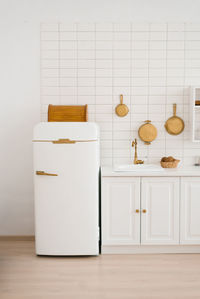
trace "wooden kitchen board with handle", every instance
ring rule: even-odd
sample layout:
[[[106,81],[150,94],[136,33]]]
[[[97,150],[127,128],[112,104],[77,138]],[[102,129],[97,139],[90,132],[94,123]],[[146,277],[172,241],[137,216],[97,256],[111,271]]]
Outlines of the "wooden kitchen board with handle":
[[[48,108],[48,122],[87,122],[88,120],[88,105],[74,106],[54,105],[49,105]]]

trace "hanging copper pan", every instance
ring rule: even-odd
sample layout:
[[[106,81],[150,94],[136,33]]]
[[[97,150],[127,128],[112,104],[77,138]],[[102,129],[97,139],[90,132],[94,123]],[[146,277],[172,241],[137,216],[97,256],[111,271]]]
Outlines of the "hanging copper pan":
[[[123,104],[123,96],[121,93],[120,98],[120,105],[119,103],[115,109],[116,113],[119,117],[123,117],[127,115],[129,111],[128,107],[126,106],[128,105]]]
[[[185,126],[184,122],[180,117],[176,116],[176,104],[173,104],[173,116],[168,119],[165,124],[165,127],[168,133],[172,135],[179,135],[183,131]]]

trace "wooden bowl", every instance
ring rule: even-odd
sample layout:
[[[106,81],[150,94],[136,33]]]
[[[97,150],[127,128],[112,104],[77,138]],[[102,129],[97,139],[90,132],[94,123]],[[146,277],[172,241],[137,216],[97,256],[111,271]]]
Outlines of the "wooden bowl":
[[[171,162],[167,161],[169,162],[160,161],[161,166],[164,168],[176,168],[177,167],[179,162],[181,161],[177,159],[175,159],[175,160]]]

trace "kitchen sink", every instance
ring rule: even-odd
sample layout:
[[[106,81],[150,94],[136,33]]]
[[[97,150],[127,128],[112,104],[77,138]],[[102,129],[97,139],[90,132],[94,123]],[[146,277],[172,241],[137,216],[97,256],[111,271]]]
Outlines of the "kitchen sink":
[[[163,169],[160,165],[152,164],[125,164],[123,165],[118,165],[114,167],[114,171],[124,172],[127,171],[164,171],[164,167]]]

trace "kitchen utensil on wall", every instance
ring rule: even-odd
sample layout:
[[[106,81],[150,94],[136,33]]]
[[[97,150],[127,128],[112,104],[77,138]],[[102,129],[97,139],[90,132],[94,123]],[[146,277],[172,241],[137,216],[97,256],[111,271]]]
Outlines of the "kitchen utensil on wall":
[[[120,117],[124,117],[125,116],[128,114],[129,110],[127,106],[128,105],[123,104],[123,96],[121,93],[120,98],[120,104],[118,104],[115,110],[116,114]]]
[[[180,117],[176,116],[176,104],[173,104],[173,116],[168,119],[165,124],[165,127],[168,133],[172,135],[179,135],[183,131],[185,126],[184,122]]]
[[[141,140],[144,141],[145,144],[149,145],[157,136],[157,130],[155,126],[151,123],[151,120],[147,120],[144,122],[146,123],[141,126],[140,127],[138,131],[138,134]]]
[[[88,120],[88,105],[84,105],[78,106],[76,105],[72,106],[54,105],[49,105],[48,108],[48,122],[87,122]]]

